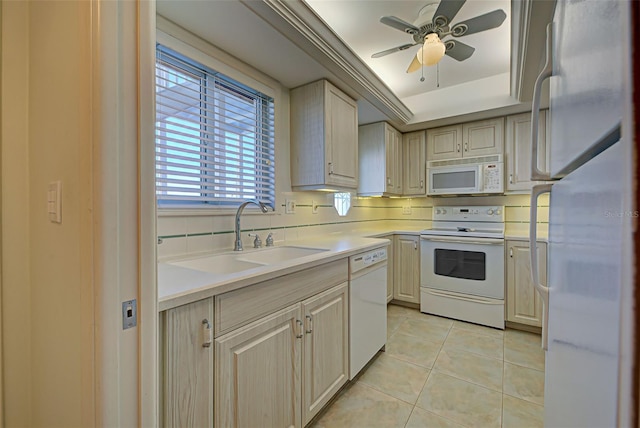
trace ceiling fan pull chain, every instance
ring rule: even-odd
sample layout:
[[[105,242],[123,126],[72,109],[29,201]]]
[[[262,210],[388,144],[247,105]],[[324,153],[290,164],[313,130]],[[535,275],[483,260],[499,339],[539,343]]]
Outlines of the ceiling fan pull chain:
[[[437,75],[436,78],[437,87],[438,89],[440,85],[439,84],[439,63],[437,63],[436,66]]]
[[[424,74],[424,66],[421,66],[421,71],[422,75],[420,79],[421,82],[424,82],[425,81]]]

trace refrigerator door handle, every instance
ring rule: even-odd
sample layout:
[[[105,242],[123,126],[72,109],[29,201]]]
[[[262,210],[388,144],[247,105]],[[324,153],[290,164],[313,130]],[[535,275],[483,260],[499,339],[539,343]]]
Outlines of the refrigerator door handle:
[[[538,129],[541,91],[544,80],[552,76],[553,71],[552,54],[552,23],[547,24],[546,43],[546,61],[542,70],[536,80],[534,87],[531,117],[531,146],[532,150],[531,163],[531,179],[534,181],[539,180],[548,181],[552,179],[549,171],[541,171],[538,167]]]
[[[529,236],[530,268],[533,285],[543,301],[544,307],[542,325],[542,349],[548,350],[548,324],[549,302],[549,288],[541,284],[539,279],[538,268],[537,235],[537,202],[540,195],[546,193],[550,193],[553,184],[543,184],[532,187],[530,206],[530,227]]]

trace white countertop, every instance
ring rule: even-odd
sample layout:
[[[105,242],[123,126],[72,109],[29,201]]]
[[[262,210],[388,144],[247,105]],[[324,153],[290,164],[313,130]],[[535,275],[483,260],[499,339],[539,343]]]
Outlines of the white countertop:
[[[326,249],[328,251],[234,273],[221,275],[182,267],[163,262],[158,263],[158,310],[162,311],[175,307],[186,304],[301,270],[348,257],[357,253],[388,245],[389,241],[384,239],[365,237],[375,235],[386,235],[397,232],[376,230],[351,235],[340,234],[294,241],[287,241],[284,245],[291,245]],[[212,254],[197,255],[197,258],[216,255]],[[418,233],[408,230],[396,233]],[[184,260],[196,258],[192,256],[179,259]],[[243,254],[248,254],[251,250],[246,250]]]

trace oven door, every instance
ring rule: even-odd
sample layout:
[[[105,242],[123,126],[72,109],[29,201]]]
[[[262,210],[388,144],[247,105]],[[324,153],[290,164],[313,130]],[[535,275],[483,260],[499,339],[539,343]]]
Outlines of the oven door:
[[[498,299],[504,299],[504,239],[421,235],[421,287],[425,287],[461,293]]]

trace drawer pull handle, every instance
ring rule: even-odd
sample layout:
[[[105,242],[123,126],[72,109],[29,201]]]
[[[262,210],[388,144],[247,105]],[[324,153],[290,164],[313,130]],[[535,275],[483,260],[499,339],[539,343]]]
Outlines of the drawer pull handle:
[[[313,332],[313,319],[311,315],[306,315],[306,319],[308,320],[308,328],[306,329],[306,333],[309,334]]]
[[[212,330],[210,322],[206,319],[202,319],[202,336],[203,338],[202,343],[202,347],[207,348],[211,347],[212,341]]]

